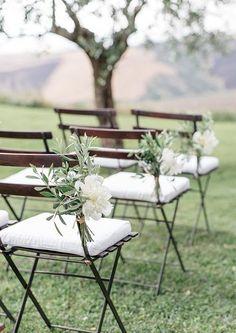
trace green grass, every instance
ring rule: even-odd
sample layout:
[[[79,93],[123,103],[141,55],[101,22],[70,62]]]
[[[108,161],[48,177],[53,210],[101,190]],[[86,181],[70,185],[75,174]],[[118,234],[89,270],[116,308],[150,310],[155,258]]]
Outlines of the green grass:
[[[236,123],[231,120],[217,121],[215,128],[220,144],[215,153],[220,159],[221,167],[212,177],[207,199],[211,228],[211,234],[206,234],[202,221],[193,247],[187,244],[196,211],[199,198],[193,193],[187,193],[181,201],[178,218],[175,228],[175,233],[188,273],[182,273],[178,266],[167,266],[161,296],[156,297],[152,290],[131,286],[122,286],[115,283],[112,295],[129,333],[236,333],[236,327],[236,208],[235,204],[236,192],[236,156],[235,152],[236,140]],[[37,275],[34,282],[34,290],[52,320],[64,324],[85,326],[89,329],[93,329],[101,301],[97,286],[92,283],[77,280]],[[57,119],[54,113],[50,109],[15,107],[0,104],[0,120],[2,129],[36,129],[52,130],[55,137],[60,135],[56,127]],[[146,224],[142,236],[126,246],[125,253],[131,254],[148,258],[161,258],[161,252],[166,234],[162,225],[157,226],[150,222]],[[11,272],[6,273],[4,261],[1,257],[0,290],[0,296],[15,313],[20,302],[21,288]],[[158,272],[158,264],[133,263],[119,264],[117,275],[123,278],[149,281],[154,281]],[[20,332],[25,333],[43,333],[48,331],[29,300],[23,320]],[[118,333],[119,331],[110,313],[105,322],[104,333]],[[132,120],[128,115],[122,113],[119,117],[119,125],[126,128],[132,127]],[[40,264],[49,269],[63,269],[58,263],[55,267],[48,263]],[[2,318],[6,325],[6,333],[11,331],[12,325],[9,321]],[[46,205],[39,201],[32,207],[46,209]],[[111,261],[108,257],[103,272],[107,272]],[[72,265],[68,268],[74,273],[78,270],[77,266]],[[30,265],[25,258],[21,263],[21,267]],[[170,262],[176,259],[172,250],[169,257]],[[133,230],[137,230],[140,226],[133,220]],[[1,209],[7,208],[1,200]]]

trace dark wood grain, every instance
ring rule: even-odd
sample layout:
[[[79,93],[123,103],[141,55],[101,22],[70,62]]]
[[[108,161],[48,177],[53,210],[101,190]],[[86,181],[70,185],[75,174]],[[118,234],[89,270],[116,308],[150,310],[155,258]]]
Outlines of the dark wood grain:
[[[58,108],[54,108],[55,113],[64,114],[82,115],[87,116],[114,116],[116,115],[116,111],[114,109],[110,108],[89,109],[76,109]]]
[[[1,138],[16,139],[40,139],[38,140],[47,139],[52,139],[52,137],[53,137],[51,132],[43,131],[9,131],[1,130],[0,132],[0,136]]]
[[[180,120],[187,121],[202,121],[202,115],[198,114],[194,114],[176,113],[159,112],[153,111],[146,111],[142,110],[132,109],[131,112],[132,115],[139,116],[164,119]]]
[[[11,131],[3,130],[1,131],[0,132],[0,138],[6,139],[23,140],[41,140],[44,147],[43,149],[35,151],[36,150],[28,150],[19,148],[19,149],[12,148],[8,148],[4,147],[5,146],[0,147],[0,152],[7,152],[18,153],[16,152],[23,153],[42,153],[46,152],[49,153],[50,151],[48,140],[52,139],[53,137],[52,133],[48,131]]]
[[[127,130],[100,128],[89,127],[71,126],[70,128],[73,134],[74,133],[75,133],[80,137],[84,136],[85,134],[89,137],[93,137],[109,139],[116,139],[123,140],[127,139],[136,140],[140,140],[143,135],[149,133],[154,136],[156,132],[155,130],[143,129],[145,130],[136,129],[138,130]]]

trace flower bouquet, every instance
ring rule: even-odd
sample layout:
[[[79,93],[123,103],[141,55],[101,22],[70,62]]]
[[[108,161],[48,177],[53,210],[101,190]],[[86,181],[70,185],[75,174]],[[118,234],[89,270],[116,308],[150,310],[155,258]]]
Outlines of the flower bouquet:
[[[213,124],[214,124],[211,113],[205,113],[207,114],[203,115],[203,119],[201,123],[199,124],[198,129],[194,134],[185,140],[185,144],[183,146],[183,152],[187,152],[188,154],[192,154],[197,155],[198,159],[199,158],[204,155],[210,155],[218,144],[219,143],[215,135],[213,128]]]
[[[98,175],[98,169],[94,164],[93,159],[90,155],[89,152],[93,139],[85,136],[82,142],[75,134],[71,136],[71,143],[66,149],[65,153],[59,152],[62,159],[62,166],[58,168],[51,166],[46,174],[42,168],[41,172],[32,165],[33,170],[37,178],[41,180],[45,186],[36,188],[45,197],[54,199],[53,207],[54,213],[48,219],[53,219],[57,231],[61,234],[60,229],[54,220],[57,215],[62,223],[66,224],[63,218],[64,215],[75,215],[75,224],[78,228],[80,234],[83,247],[85,247],[87,242],[93,241],[93,234],[86,222],[91,218],[95,220],[101,219],[102,215],[108,216],[113,208],[110,202],[111,195],[105,186],[103,186],[103,177]],[[73,151],[73,158],[68,156]],[[74,166],[71,166],[72,162]]]
[[[182,169],[182,162],[177,158],[179,153],[176,153],[172,147],[174,138],[175,137],[174,133],[164,131],[158,135],[157,133],[154,137],[149,133],[144,135],[140,143],[138,152],[136,154],[137,159],[141,162],[140,164],[144,171],[149,174],[153,175],[155,177],[157,194],[160,189],[159,177],[160,175],[173,176],[181,173]]]

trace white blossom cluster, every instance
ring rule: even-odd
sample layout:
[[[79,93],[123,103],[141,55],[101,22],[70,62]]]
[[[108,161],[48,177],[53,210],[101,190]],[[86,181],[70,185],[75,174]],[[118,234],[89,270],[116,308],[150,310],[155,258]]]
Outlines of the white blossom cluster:
[[[162,152],[160,170],[161,174],[169,176],[173,176],[181,173],[182,171],[183,165],[183,161],[179,159],[178,158],[178,154],[175,153],[172,149],[168,148],[164,148]]]
[[[84,180],[84,182],[78,181],[75,182],[75,187],[76,191],[81,192],[81,194],[85,200],[85,202],[82,207],[82,211],[85,217],[85,220],[92,218],[95,220],[99,220],[103,215],[108,216],[111,212],[112,208],[112,204],[110,202],[111,195],[107,188],[103,184],[104,178],[100,176],[96,175],[88,175]]]
[[[193,139],[192,137],[193,143],[193,148],[199,152],[203,155],[211,155],[214,149],[218,144],[219,142],[216,137],[214,131],[210,129],[206,129],[204,132],[198,131],[193,134]]]

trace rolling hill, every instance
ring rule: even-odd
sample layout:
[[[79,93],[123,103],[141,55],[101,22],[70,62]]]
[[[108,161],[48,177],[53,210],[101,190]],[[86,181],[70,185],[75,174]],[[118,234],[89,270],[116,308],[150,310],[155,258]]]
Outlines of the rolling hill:
[[[223,56],[213,55],[208,62],[204,62],[191,56],[183,55],[179,58],[175,58],[168,54],[167,50],[156,46],[152,49],[138,48],[130,48],[123,57],[115,69],[113,85],[115,99],[121,105],[135,105],[150,106],[160,109],[176,110],[191,109],[203,109],[208,108],[220,110],[236,110],[236,80],[235,76],[236,62],[236,45],[230,54]],[[30,103],[38,102],[53,105],[67,105],[80,104],[93,105],[93,78],[89,61],[82,51],[78,50],[57,54],[26,54],[6,56],[0,56],[0,98],[15,102]]]

